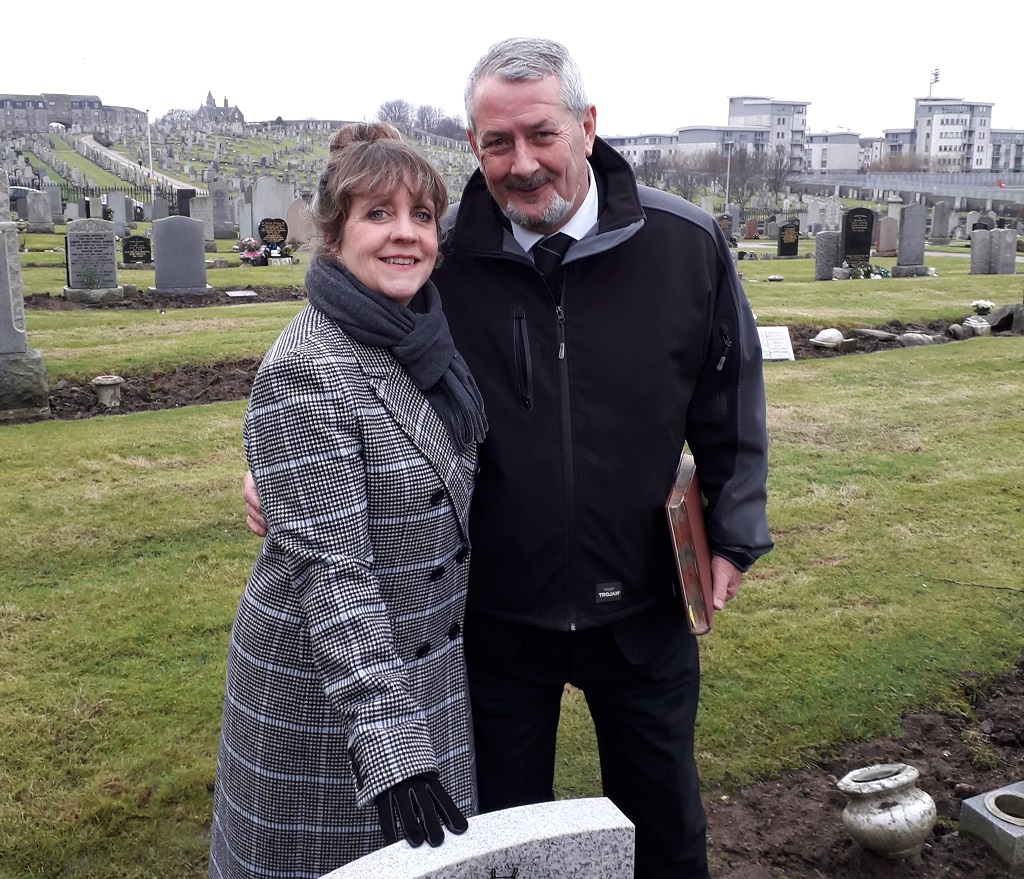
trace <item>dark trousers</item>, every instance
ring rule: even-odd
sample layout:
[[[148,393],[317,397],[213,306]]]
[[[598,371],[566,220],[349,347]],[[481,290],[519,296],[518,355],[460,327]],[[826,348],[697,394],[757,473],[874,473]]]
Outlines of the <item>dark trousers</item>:
[[[635,879],[707,879],[706,824],[693,752],[693,737],[699,690],[699,657],[696,639],[687,632],[681,617],[662,614],[611,626],[574,632],[555,632],[476,617],[467,620],[466,643],[481,808],[483,812],[553,800],[556,733],[565,682],[584,692],[596,729],[604,793],[636,826]]]

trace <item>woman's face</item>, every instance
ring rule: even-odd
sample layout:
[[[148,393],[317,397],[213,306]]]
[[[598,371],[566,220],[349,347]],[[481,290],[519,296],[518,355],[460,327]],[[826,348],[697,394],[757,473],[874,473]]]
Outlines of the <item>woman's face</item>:
[[[434,209],[431,204],[414,196],[404,185],[389,195],[356,196],[353,200],[348,217],[343,227],[341,241],[336,251],[337,259],[365,286],[402,305],[407,305],[429,277],[434,267],[438,246]]]

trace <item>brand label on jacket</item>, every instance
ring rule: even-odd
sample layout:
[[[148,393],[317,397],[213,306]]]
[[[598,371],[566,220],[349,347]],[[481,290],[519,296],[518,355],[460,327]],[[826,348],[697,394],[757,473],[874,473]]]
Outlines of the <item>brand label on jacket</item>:
[[[621,582],[611,582],[609,583],[602,583],[596,584],[596,603],[604,603],[618,601],[622,598],[622,586]]]

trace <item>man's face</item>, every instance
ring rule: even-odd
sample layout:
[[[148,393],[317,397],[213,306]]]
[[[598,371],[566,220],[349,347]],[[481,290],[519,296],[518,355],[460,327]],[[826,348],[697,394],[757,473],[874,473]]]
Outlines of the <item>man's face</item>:
[[[489,76],[478,83],[474,95],[475,134],[470,132],[470,141],[492,196],[510,220],[533,231],[548,234],[560,228],[571,218],[585,198],[588,188],[587,157],[592,153],[596,124],[596,110],[591,104],[581,122],[563,107],[558,77],[550,76],[543,79],[508,82]]]

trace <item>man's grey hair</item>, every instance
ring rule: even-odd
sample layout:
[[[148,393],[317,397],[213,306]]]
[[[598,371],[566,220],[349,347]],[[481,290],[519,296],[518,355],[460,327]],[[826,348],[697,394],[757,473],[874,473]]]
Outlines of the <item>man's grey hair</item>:
[[[475,90],[481,80],[492,76],[507,82],[542,79],[551,76],[559,77],[561,97],[564,108],[581,122],[590,105],[586,95],[579,67],[564,46],[554,41],[540,38],[510,38],[494,44],[475,66],[468,79],[465,94],[467,124],[475,135],[474,102]]]

